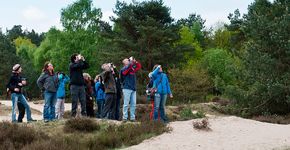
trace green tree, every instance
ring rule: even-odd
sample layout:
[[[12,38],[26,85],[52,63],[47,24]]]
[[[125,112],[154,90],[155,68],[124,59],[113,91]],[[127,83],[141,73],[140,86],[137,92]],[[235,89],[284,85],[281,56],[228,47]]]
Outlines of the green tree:
[[[187,66],[188,64],[192,64],[196,62],[201,59],[202,55],[202,49],[199,43],[197,37],[196,39],[195,32],[191,30],[190,29],[190,28],[186,26],[183,26],[180,30],[180,40],[175,44],[179,47],[177,48],[184,48],[189,50],[183,52],[184,57],[187,62],[186,61]]]
[[[0,31],[0,58],[1,56],[0,63],[1,63],[0,68],[0,79],[2,82],[2,84],[0,86],[0,95],[4,94],[6,90],[6,84],[7,84],[11,74],[12,68],[13,65],[19,62],[19,58],[16,55],[16,50],[11,43],[7,37]]]
[[[238,59],[235,59],[227,50],[221,49],[210,49],[204,52],[204,56],[202,59],[202,63],[207,70],[212,80],[213,80],[214,86],[222,92],[224,92],[224,91],[228,85],[233,85],[236,81],[236,74],[237,74],[240,67],[239,68],[239,63]]]
[[[119,59],[121,59],[133,55],[143,63],[143,70],[151,70],[154,64],[161,63],[167,66],[174,65],[178,59],[181,53],[173,48],[173,43],[178,39],[177,32],[177,28],[173,26],[173,20],[170,15],[170,9],[164,5],[162,0],[152,0],[150,1],[145,1],[140,3],[135,1],[130,4],[123,2],[117,1],[116,7],[114,11],[116,17],[111,19],[115,22],[114,29],[115,35],[112,41],[116,47],[115,49],[119,54]]]
[[[16,48],[16,54],[22,58],[28,60],[33,60],[34,54],[35,48],[36,50],[36,45],[31,42],[31,40],[26,38],[19,37],[13,41]]]
[[[242,28],[247,40],[246,49],[246,53],[242,58],[244,67],[244,71],[240,73],[241,84],[232,87],[229,93],[237,102],[241,106],[251,113],[259,113],[263,112],[278,113],[287,113],[290,109],[290,79],[290,63],[290,47],[289,43],[290,39],[290,30],[289,9],[290,5],[289,0],[276,0],[272,3],[266,0],[257,0],[248,8],[249,12],[245,15],[245,19],[242,25]]]
[[[207,33],[207,31],[205,29],[205,23],[206,21],[199,15],[194,13],[189,15],[188,18],[183,18],[177,21],[177,25],[181,28],[183,28],[185,26],[189,28],[195,36],[195,38],[202,48],[205,49],[206,45],[205,37]]]
[[[64,28],[64,31],[60,31],[56,29],[51,28],[47,34],[45,39],[35,53],[35,62],[39,69],[45,61],[51,61],[55,66],[55,70],[67,72],[70,60],[70,56],[75,53],[80,53],[85,56],[86,60],[90,63],[91,66],[88,72],[92,74],[96,74],[98,66],[100,66],[100,62],[99,55],[100,51],[98,48],[102,46],[100,32],[101,28],[100,23],[101,13],[100,9],[93,7],[91,0],[78,0],[72,4],[62,10],[61,15],[61,22]]]

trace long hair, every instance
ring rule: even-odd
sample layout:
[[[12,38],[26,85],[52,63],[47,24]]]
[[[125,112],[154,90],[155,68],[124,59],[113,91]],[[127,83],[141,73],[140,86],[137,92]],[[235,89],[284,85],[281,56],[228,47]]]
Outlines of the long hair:
[[[45,62],[44,66],[42,70],[42,72],[48,72],[49,73],[48,67],[50,67],[48,65],[52,63],[49,62]],[[54,71],[52,69],[52,74],[54,74]]]

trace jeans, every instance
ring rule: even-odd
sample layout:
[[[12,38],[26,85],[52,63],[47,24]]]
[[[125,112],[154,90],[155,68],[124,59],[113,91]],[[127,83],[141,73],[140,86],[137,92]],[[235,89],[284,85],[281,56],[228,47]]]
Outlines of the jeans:
[[[48,120],[50,121],[55,119],[55,112],[56,96],[56,92],[51,92],[45,91],[44,94],[45,105],[44,106],[43,116],[44,120]]]
[[[78,102],[79,99],[81,106],[81,115],[83,116],[87,116],[86,109],[86,98],[85,87],[83,86],[72,85],[71,84],[70,89],[72,100],[72,109],[71,113],[72,117],[75,117],[77,112]]]
[[[135,120],[135,116],[136,102],[136,91],[131,90],[127,89],[123,89],[124,100],[123,111],[123,120],[127,120],[128,118],[128,109],[130,103],[130,120]]]
[[[115,118],[116,102],[116,94],[110,93],[106,93],[105,99],[105,103],[104,108],[102,114],[102,118],[114,120]]]
[[[18,101],[17,105],[19,112],[18,118],[18,122],[23,122],[24,114],[25,116],[25,108],[23,104]]]
[[[65,107],[64,106],[65,99],[63,98],[57,98],[56,107],[55,105],[56,109],[56,119],[62,119],[64,114]]]
[[[166,116],[165,110],[165,106],[167,98],[167,94],[160,94],[156,93],[155,95],[154,104],[154,120],[158,120],[158,111],[160,111],[160,115],[161,119],[163,122],[167,122],[168,120]]]
[[[12,100],[12,122],[17,122],[16,117],[17,104],[18,102],[22,103],[25,108],[27,116],[27,121],[33,120],[32,119],[31,114],[31,110],[29,105],[26,99],[23,94],[19,93],[13,93],[11,94]]]
[[[104,108],[104,101],[106,100],[98,100],[96,101],[97,105],[97,111],[96,116],[97,118],[101,118],[102,113]]]

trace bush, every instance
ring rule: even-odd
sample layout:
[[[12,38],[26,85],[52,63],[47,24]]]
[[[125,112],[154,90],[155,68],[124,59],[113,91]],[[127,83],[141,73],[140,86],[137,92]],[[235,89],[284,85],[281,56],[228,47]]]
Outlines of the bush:
[[[9,122],[1,122],[0,125],[0,149],[19,149],[28,144],[30,144],[36,140],[42,139],[46,139],[48,136],[41,132],[38,132],[36,131],[32,128],[25,124],[17,125],[19,124],[13,124]]]
[[[193,113],[191,108],[190,107],[187,107],[183,108],[180,112],[180,119],[178,120],[187,120],[200,118],[204,118],[205,116],[205,114],[203,112],[199,111],[198,111],[195,113]]]
[[[238,62],[230,53],[223,49],[210,49],[206,51],[205,50],[204,56],[202,60],[202,64],[207,70],[210,76],[214,83],[214,87],[218,90],[223,93],[227,85],[232,85],[235,81],[236,72],[238,72]]]
[[[206,95],[208,95],[208,92],[212,85],[210,81],[209,77],[206,71],[200,68],[196,65],[191,65],[186,68],[182,69],[173,69],[169,71],[171,88],[172,91],[174,96],[174,100],[170,101],[167,102],[170,103],[185,103],[200,102],[204,102]]]
[[[64,132],[68,133],[75,132],[92,132],[98,130],[100,130],[100,125],[92,119],[86,118],[75,118],[73,119],[68,120],[65,122],[64,131]]]

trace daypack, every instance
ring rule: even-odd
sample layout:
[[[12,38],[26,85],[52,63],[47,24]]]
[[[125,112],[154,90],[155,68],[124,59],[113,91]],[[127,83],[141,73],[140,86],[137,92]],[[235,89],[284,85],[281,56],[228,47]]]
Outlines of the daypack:
[[[153,88],[153,80],[154,82],[153,78],[149,78],[149,81],[146,86],[146,90],[147,100],[149,101],[153,101],[154,99],[154,94],[152,90]]]

